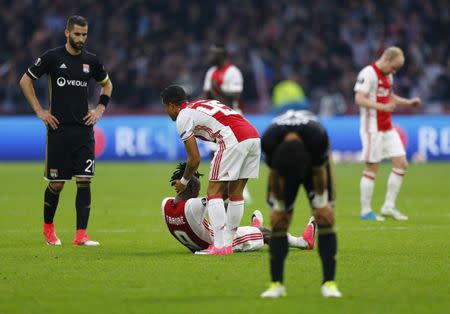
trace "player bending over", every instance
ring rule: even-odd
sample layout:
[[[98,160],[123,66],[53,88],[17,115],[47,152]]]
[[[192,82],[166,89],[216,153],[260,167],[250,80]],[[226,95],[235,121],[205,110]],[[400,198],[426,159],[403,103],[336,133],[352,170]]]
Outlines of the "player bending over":
[[[176,239],[193,252],[199,254],[213,244],[214,240],[214,236],[208,221],[205,218],[207,198],[198,198],[200,188],[199,173],[197,172],[189,182],[185,190],[174,198],[170,197],[165,198],[162,203],[162,210],[165,221],[170,232]],[[259,210],[254,210],[252,218],[251,226],[239,227],[233,240],[232,247],[234,252],[255,251],[261,249],[264,243],[268,243],[271,234],[269,230],[263,227],[263,216]],[[306,228],[301,237],[295,237],[289,234],[288,237],[289,246],[307,250],[311,250],[314,246],[315,228],[314,218],[311,218]],[[187,164],[183,162],[178,165],[176,170],[173,174],[170,181],[179,180],[182,176]]]

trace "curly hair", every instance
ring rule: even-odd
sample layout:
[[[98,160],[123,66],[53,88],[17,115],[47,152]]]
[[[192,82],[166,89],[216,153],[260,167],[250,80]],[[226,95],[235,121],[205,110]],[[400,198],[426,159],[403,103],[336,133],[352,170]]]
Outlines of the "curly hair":
[[[170,182],[174,181],[175,180],[180,180],[182,177],[184,173],[186,166],[186,162],[180,162],[177,166],[171,177]],[[197,171],[194,175],[197,178],[199,178],[204,175],[202,174]]]

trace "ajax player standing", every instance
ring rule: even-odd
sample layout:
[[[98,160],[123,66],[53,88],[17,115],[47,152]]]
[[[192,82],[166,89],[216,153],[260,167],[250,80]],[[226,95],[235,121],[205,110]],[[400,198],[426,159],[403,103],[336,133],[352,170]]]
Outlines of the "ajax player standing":
[[[395,202],[401,186],[408,164],[404,147],[398,133],[392,126],[391,115],[397,105],[417,107],[421,104],[420,98],[407,99],[398,96],[392,91],[393,75],[397,70],[403,66],[405,60],[403,52],[399,47],[390,47],[385,50],[380,58],[374,63],[365,67],[359,74],[354,88],[355,94],[355,101],[360,107],[360,135],[362,142],[365,167],[360,183],[361,219],[380,221],[384,220],[384,216],[389,216],[397,220],[405,220],[409,218],[395,208]],[[384,203],[381,209],[381,217],[372,212],[371,203],[374,187],[374,181],[381,161],[386,158],[390,158],[393,166],[387,185],[387,191]]]

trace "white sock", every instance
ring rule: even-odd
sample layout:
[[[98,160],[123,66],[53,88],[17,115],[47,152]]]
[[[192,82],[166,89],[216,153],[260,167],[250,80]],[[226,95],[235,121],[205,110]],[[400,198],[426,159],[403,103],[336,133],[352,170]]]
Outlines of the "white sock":
[[[405,175],[405,170],[400,168],[393,168],[390,175],[388,179],[386,196],[385,201],[383,207],[388,208],[395,208],[395,202],[400,189],[402,184],[404,173]]]
[[[368,171],[364,171],[360,182],[360,191],[361,211],[361,215],[364,215],[372,211],[371,206],[371,202],[373,195],[374,187],[374,183],[376,174],[372,172]]]
[[[227,209],[226,214],[226,222],[225,237],[224,246],[228,246],[232,245],[232,242],[236,234],[237,228],[239,227],[244,211],[244,198],[236,200],[237,199],[230,199]]]
[[[287,235],[289,247],[294,247],[302,249],[307,249],[308,247],[308,243],[302,238],[304,237],[295,237],[288,233]]]
[[[209,217],[209,222],[211,226],[214,233],[214,246],[221,249],[224,245],[224,234],[226,217],[224,203],[222,198],[211,198],[213,199],[208,199],[207,208],[208,213]]]
[[[244,188],[243,192],[243,196],[245,201],[247,204],[251,204],[252,202],[252,198],[250,193],[247,187],[247,184]]]

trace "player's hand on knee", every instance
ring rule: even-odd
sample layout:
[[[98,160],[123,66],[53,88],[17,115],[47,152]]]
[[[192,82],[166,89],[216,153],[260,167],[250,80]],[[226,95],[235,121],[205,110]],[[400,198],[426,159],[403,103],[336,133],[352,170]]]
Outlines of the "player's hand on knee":
[[[37,116],[43,121],[46,126],[50,126],[53,129],[57,129],[58,127],[59,122],[57,118],[51,114],[48,110],[42,110],[37,113]]]
[[[330,225],[330,226],[334,225],[335,219],[333,210],[330,204],[328,204],[324,207],[320,208],[315,208],[314,213],[315,220],[318,225]]]

